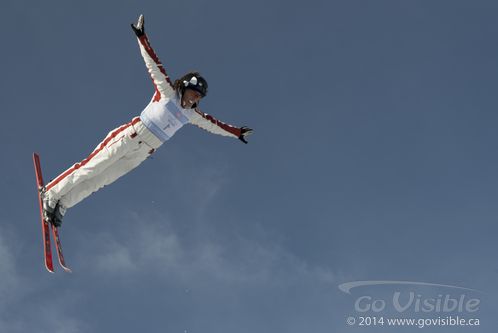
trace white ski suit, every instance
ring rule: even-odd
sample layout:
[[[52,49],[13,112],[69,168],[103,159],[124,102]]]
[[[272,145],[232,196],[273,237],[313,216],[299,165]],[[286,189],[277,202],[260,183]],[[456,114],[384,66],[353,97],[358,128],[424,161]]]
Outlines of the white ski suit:
[[[138,38],[140,50],[155,87],[155,93],[151,101],[142,112],[140,116],[135,118],[130,122],[112,130],[87,158],[80,162],[75,164],[46,185],[46,194],[52,207],[58,202],[64,207],[69,208],[77,204],[92,193],[113,182],[136,167],[165,142],[173,136],[177,130],[187,123],[191,123],[216,134],[237,138],[241,135],[242,129],[223,123],[197,109],[185,109],[181,107],[181,95],[175,91],[165,70],[151,46],[146,35]]]

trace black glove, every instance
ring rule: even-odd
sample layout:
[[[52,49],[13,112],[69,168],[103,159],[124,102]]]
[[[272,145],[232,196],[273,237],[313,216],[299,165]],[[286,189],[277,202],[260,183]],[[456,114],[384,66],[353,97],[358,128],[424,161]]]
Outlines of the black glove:
[[[241,127],[241,135],[239,136],[239,140],[240,140],[246,144],[248,143],[246,139],[246,137],[252,134],[253,132],[253,130],[245,126]]]
[[[145,35],[144,26],[144,18],[142,14],[141,14],[138,19],[136,26],[132,23],[131,26],[137,37],[141,37],[141,36]]]

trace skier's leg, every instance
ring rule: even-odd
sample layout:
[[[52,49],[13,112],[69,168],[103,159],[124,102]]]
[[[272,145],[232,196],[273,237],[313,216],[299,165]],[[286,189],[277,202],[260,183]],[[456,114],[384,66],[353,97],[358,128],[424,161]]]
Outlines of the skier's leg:
[[[109,185],[122,176],[134,169],[148,157],[150,148],[146,147],[142,142],[139,149],[131,152],[122,157],[111,166],[104,170],[96,176],[81,182],[75,186],[68,192],[60,198],[60,204],[67,208],[69,208],[75,205],[93,193],[105,186]]]
[[[110,132],[106,137],[85,160],[75,164],[52,181],[46,187],[46,193],[47,201],[55,203],[75,186],[82,182],[93,178],[109,167],[127,153],[130,149],[134,149],[138,144],[136,137],[135,131],[132,125],[135,120],[118,128]]]

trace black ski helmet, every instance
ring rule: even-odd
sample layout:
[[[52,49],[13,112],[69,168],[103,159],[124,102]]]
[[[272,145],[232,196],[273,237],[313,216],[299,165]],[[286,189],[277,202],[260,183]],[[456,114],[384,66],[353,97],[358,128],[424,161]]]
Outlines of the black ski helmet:
[[[206,80],[197,72],[192,72],[185,75],[177,81],[181,81],[179,83],[179,88],[181,88],[181,92],[184,93],[185,89],[190,89],[194,90],[198,92],[204,97],[207,95],[208,88],[208,84]]]

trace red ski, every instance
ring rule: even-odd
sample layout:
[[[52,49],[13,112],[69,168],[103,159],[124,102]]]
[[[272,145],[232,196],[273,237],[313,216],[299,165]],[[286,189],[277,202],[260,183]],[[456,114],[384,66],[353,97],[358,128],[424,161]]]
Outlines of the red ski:
[[[38,197],[40,209],[40,214],[42,226],[42,233],[44,249],[44,255],[45,265],[48,271],[52,273],[54,272],[51,247],[50,232],[50,227],[51,229],[55,240],[57,253],[59,262],[62,268],[67,272],[71,272],[71,270],[66,266],[63,254],[62,249],[59,233],[57,227],[54,226],[46,221],[43,216],[43,205],[40,191],[43,188],[44,184],[41,168],[39,155],[37,153],[33,153],[33,159],[35,171],[36,176]]]

